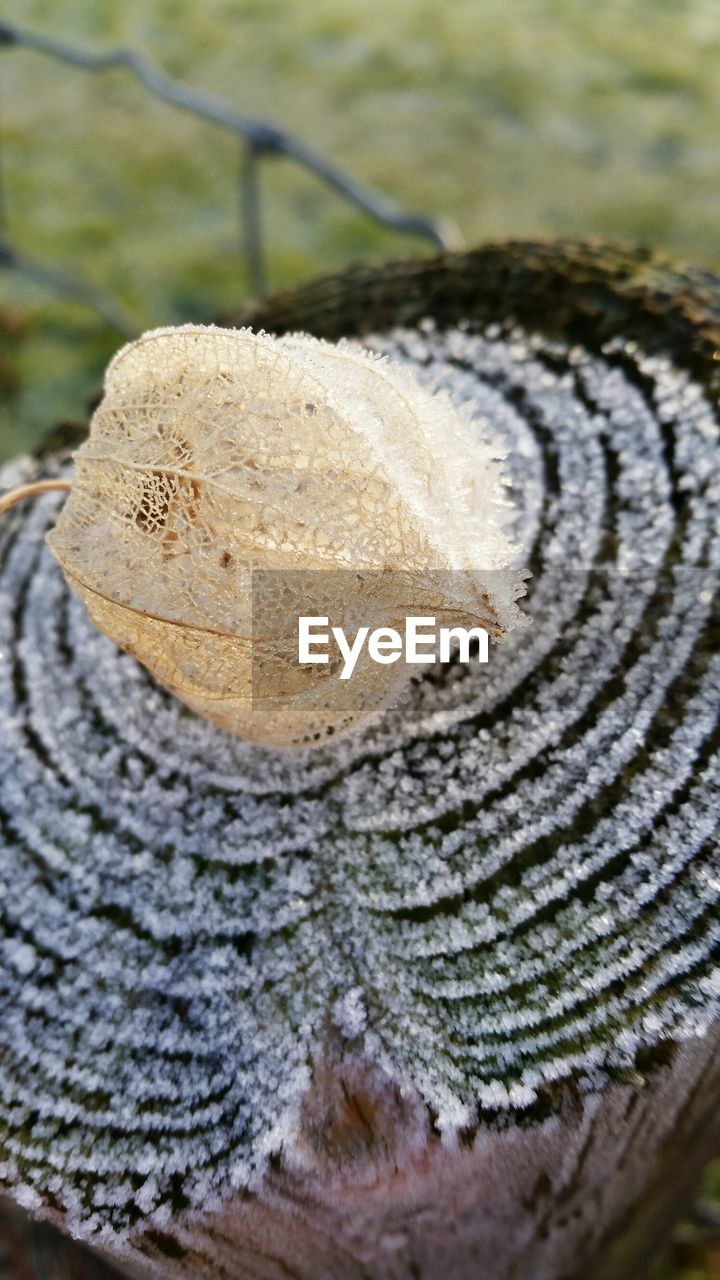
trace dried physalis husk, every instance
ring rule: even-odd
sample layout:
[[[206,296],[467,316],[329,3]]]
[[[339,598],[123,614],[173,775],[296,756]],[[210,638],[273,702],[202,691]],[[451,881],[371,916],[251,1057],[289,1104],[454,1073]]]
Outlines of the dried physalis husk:
[[[245,330],[189,326],[151,331],[119,352],[107,370],[103,400],[94,415],[88,438],[75,455],[74,487],[47,542],[96,625],[190,707],[235,734],[284,747],[320,741],[376,714],[413,671],[404,662],[381,666],[363,655],[350,680],[339,680],[339,661],[301,666],[298,662],[298,615],[328,616],[331,624],[403,627],[406,615],[434,615],[439,623],[484,626],[497,638],[525,620],[516,604],[524,576],[508,569],[514,551],[505,532],[509,509],[499,460],[465,410],[456,409],[445,394],[430,394],[403,368],[346,343],[332,345],[301,334],[278,338]]]

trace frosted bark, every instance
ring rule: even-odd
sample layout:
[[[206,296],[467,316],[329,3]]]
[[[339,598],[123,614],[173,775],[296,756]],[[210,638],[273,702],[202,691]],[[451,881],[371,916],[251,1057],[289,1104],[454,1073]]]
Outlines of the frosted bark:
[[[313,1167],[271,1174],[262,1201],[237,1198],[212,1217],[177,1221],[171,1235],[139,1242],[148,1259],[134,1274],[180,1280],[190,1275],[200,1280],[314,1280],[321,1276],[330,1280],[436,1280],[527,1280],[527,1276],[584,1280],[635,1280],[685,1204],[705,1160],[720,1147],[720,1115],[718,1109],[720,1028],[708,1037],[667,1053],[668,1061],[651,1074],[582,1101],[568,1090],[552,1118],[537,1125],[466,1135],[460,1149],[445,1151],[431,1135],[413,1157],[393,1163],[393,1141],[403,1146],[408,1135],[397,1133],[398,1113],[389,1118],[378,1093],[366,1092],[351,1067],[344,1083],[335,1063],[308,1105],[313,1114],[306,1142],[314,1151]],[[341,1142],[363,1167],[363,1184],[326,1186],[325,1151],[336,1153]],[[167,1257],[179,1247],[183,1257]]]
[[[536,622],[493,651],[487,669],[457,662],[411,684],[405,700],[365,731],[295,756],[246,744],[195,718],[92,627],[42,543],[59,503],[49,494],[0,523],[0,818],[3,846],[0,934],[0,1181],[17,1202],[143,1270],[150,1255],[168,1277],[422,1277],[479,1275],[557,1280],[602,1264],[613,1280],[638,1256],[717,1140],[718,860],[718,379],[717,284],[617,253],[513,246],[447,261],[357,273],[267,305],[266,326],[340,331],[413,366],[504,440],[517,503],[516,535],[534,570],[526,605]],[[29,459],[1,472],[3,486],[31,478],[39,468]],[[61,455],[45,462],[45,473],[69,468]]]

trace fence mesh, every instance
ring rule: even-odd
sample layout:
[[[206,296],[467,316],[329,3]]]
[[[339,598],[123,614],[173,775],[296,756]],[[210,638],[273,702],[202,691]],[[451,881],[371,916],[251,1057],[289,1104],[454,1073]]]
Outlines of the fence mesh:
[[[442,221],[402,210],[379,193],[361,183],[295,135],[270,122],[247,115],[232,104],[195,89],[166,75],[142,54],[121,48],[99,53],[88,52],[72,44],[4,22],[0,24],[0,49],[7,51],[20,46],[56,60],[76,70],[99,74],[114,68],[126,68],[150,94],[180,111],[187,111],[216,127],[232,133],[239,139],[238,180],[241,194],[236,206],[241,225],[239,241],[243,248],[251,291],[258,296],[266,291],[266,279],[262,205],[260,197],[260,164],[265,157],[285,157],[312,174],[369,217],[395,231],[424,238],[440,249],[459,247],[459,237],[454,227]],[[33,259],[12,244],[7,231],[7,186],[3,180],[2,131],[0,120],[0,267],[15,269],[58,296],[87,305],[100,314],[107,323],[126,336],[134,334],[136,328],[115,299],[87,283],[82,278]]]

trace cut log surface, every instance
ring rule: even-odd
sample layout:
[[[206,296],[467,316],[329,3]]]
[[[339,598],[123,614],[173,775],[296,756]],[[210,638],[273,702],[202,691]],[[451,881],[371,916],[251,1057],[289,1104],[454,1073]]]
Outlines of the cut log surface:
[[[360,340],[475,406],[479,425],[505,439],[520,541],[532,572],[526,606],[536,621],[493,650],[487,667],[456,661],[413,680],[405,700],[369,729],[315,750],[283,753],[246,744],[197,719],[93,628],[42,542],[62,499],[49,493],[0,520],[0,1185],[15,1202],[102,1250],[131,1274],[186,1280],[555,1280],[632,1277],[720,1141],[719,815],[720,282],[702,272],[678,271],[649,254],[584,244],[520,244],[355,270],[276,297],[235,321]],[[58,451],[0,469],[0,488],[71,470],[66,439]]]

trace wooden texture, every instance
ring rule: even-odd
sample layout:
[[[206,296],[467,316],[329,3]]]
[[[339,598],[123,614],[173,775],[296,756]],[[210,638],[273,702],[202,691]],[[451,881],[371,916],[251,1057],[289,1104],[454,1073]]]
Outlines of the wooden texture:
[[[719,1034],[697,1044],[667,1051],[667,1062],[644,1081],[615,1087],[585,1103],[568,1090],[558,1099],[557,1115],[541,1124],[482,1133],[458,1151],[444,1152],[431,1134],[418,1157],[385,1166],[371,1186],[350,1187],[329,1196],[323,1184],[322,1154],[311,1176],[273,1173],[262,1201],[232,1200],[219,1214],[180,1224],[172,1237],[182,1246],[183,1258],[170,1259],[150,1241],[141,1242],[153,1262],[137,1275],[236,1277],[251,1280],[312,1280],[316,1277],[397,1280],[525,1280],[529,1277],[573,1277],[581,1280],[637,1280],[686,1203],[706,1159],[720,1148],[720,1116],[717,1104],[720,1083]],[[340,1139],[351,1146],[362,1128],[365,1158],[372,1143],[383,1149],[392,1139],[380,1113],[374,1132],[363,1113],[369,1099],[341,1089],[333,1079],[334,1110],[327,1108],[324,1138],[328,1148]]]
[[[475,409],[478,425],[505,437],[517,508],[517,535],[534,571],[527,602],[535,624],[497,651],[486,672],[457,663],[415,682],[405,702],[368,730],[313,752],[283,755],[237,742],[195,719],[93,629],[41,545],[59,501],[51,494],[0,524],[0,751],[0,818],[6,855],[0,957],[0,1178],[15,1200],[100,1248],[134,1274],[198,1280],[465,1280],[624,1280],[635,1275],[718,1144],[718,706],[718,418],[720,285],[704,273],[677,270],[643,252],[579,244],[505,244],[458,255],[358,269],[277,297],[235,319],[272,329],[361,338]],[[3,470],[1,485],[68,468],[65,453]]]

